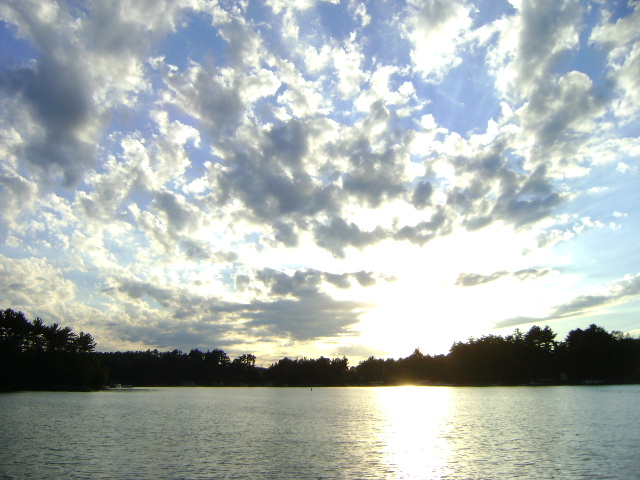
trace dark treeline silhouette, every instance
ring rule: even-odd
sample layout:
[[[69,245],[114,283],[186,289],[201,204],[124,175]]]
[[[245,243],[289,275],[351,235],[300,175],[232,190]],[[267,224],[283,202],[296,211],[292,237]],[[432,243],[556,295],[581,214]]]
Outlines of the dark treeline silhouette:
[[[510,385],[532,383],[635,383],[640,382],[640,341],[618,332],[609,332],[593,324],[584,330],[579,328],[569,332],[564,342],[555,341],[556,335],[549,327],[533,326],[526,334],[517,330],[509,336],[486,335],[478,339],[470,339],[467,343],[457,342],[451,347],[447,360],[449,380],[461,384],[503,384]]]
[[[256,357],[251,354],[243,354],[231,361],[227,354],[223,350],[215,349],[211,351],[203,352],[197,349],[193,349],[188,353],[184,353],[179,350],[161,352],[157,350],[99,353],[95,354],[99,361],[109,372],[109,383],[142,386],[177,386],[188,385],[211,386],[260,385],[262,381],[262,369],[255,366]]]
[[[83,332],[77,334],[68,327],[62,327],[57,324],[47,325],[38,317],[32,323],[20,312],[7,309],[0,312],[0,391],[17,390],[85,390],[100,388],[105,384],[108,372],[99,363],[97,358],[92,353],[96,344],[92,336]]]
[[[264,378],[267,385],[284,386],[341,386],[353,384],[353,372],[349,369],[347,357],[330,359],[323,357],[316,359],[300,358],[302,359],[290,359],[286,357],[271,365],[266,371]]]
[[[507,336],[489,335],[454,344],[447,355],[423,355],[417,347],[409,357],[399,359],[370,357],[349,369],[347,358],[330,360],[322,357],[316,360],[304,359],[299,360],[283,359],[271,365],[266,371],[265,380],[274,385],[306,386],[311,385],[400,385],[404,384],[447,385],[535,385],[601,383],[640,383],[640,339],[635,339],[617,332],[609,333],[601,327],[592,325],[585,330],[580,329],[572,330],[562,342],[556,341],[556,334],[548,327],[533,326],[526,334],[518,330]]]
[[[0,390],[31,389],[92,389],[111,384],[142,386],[241,386],[320,386],[421,384],[428,385],[489,385],[627,383],[640,383],[640,340],[618,332],[609,332],[596,325],[570,331],[564,341],[556,341],[556,334],[548,327],[533,326],[525,333],[518,330],[507,336],[492,335],[453,344],[447,355],[424,355],[417,347],[409,357],[399,359],[371,357],[350,368],[348,358],[284,358],[263,369],[255,365],[256,356],[244,353],[233,360],[221,349],[203,352],[195,348],[186,354],[179,350],[165,351],[94,352],[95,343],[90,334],[76,334],[68,327],[62,328],[56,324],[47,327],[40,318],[30,323],[22,313],[7,309],[0,316]]]

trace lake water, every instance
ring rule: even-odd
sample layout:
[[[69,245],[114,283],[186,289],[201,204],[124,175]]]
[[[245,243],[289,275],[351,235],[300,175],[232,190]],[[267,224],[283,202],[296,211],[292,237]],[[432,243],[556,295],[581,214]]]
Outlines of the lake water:
[[[168,388],[76,393],[25,392],[0,395],[0,479],[290,479],[508,479],[640,478],[640,386],[590,386],[586,387],[493,387],[487,388],[435,387],[309,388]]]

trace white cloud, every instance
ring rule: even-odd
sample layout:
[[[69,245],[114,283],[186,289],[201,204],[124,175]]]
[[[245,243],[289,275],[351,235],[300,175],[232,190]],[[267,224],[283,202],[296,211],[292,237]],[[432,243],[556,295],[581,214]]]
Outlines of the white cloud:
[[[367,12],[367,7],[365,3],[359,2],[356,0],[350,0],[349,5],[350,9],[356,17],[360,19],[360,26],[365,27],[371,23],[371,16]]]
[[[623,174],[629,172],[633,172],[637,171],[637,167],[633,167],[623,162],[619,162],[616,168],[617,171]]]
[[[100,319],[83,327],[102,336],[101,345],[186,348],[220,346],[243,349],[256,346],[285,354],[309,354],[301,348],[338,350],[372,340],[369,350],[383,351],[389,318],[403,317],[402,326],[413,338],[434,336],[440,318],[452,328],[482,334],[500,318],[544,316],[544,308],[567,303],[559,292],[575,292],[597,274],[591,264],[572,265],[572,251],[578,238],[626,242],[639,228],[629,207],[640,144],[634,133],[638,86],[638,9],[615,22],[606,14],[596,26],[582,1],[518,1],[498,12],[470,2],[361,2],[271,1],[265,4],[181,1],[87,3],[81,10],[65,2],[10,1],[0,5],[0,15],[8,26],[8,61],[0,60],[0,267],[23,278],[41,269],[60,286],[46,293],[40,279],[24,294],[5,277],[4,301],[19,309],[43,294],[45,308],[57,319],[70,309]],[[594,50],[605,55],[602,76],[584,58],[594,59]],[[621,278],[620,268],[636,269],[633,258],[607,273]],[[25,48],[15,50],[11,33],[16,32]],[[608,6],[601,2],[588,7],[603,12]],[[618,226],[616,212],[630,212]],[[388,341],[401,348],[401,334]]]
[[[622,18],[618,18],[615,22],[611,22],[611,13],[605,10],[601,23],[594,28],[590,36],[590,42],[601,44],[614,49],[620,46],[626,45],[638,39],[640,35],[638,27],[640,20],[640,5],[636,2],[631,3],[635,10],[628,16]]]
[[[112,139],[120,145],[121,153],[108,155],[102,167],[103,173],[92,172],[87,179],[88,191],[78,191],[77,198],[89,220],[106,221],[121,221],[126,208],[126,202],[135,194],[147,194],[161,191],[165,185],[179,183],[190,163],[186,149],[190,144],[197,148],[200,141],[200,136],[197,130],[178,121],[170,121],[166,112],[155,110],[149,114],[156,124],[158,133],[147,141],[137,134]]]
[[[635,1],[633,13],[626,17],[617,19],[615,23],[611,21],[610,16],[605,14],[601,23],[592,30],[589,41],[608,52],[608,65],[610,69],[609,76],[616,86],[620,95],[616,103],[614,114],[628,121],[632,121],[637,113],[640,103],[640,32],[640,5]]]
[[[563,304],[555,306],[547,315],[541,318],[517,317],[512,318],[501,321],[496,324],[496,328],[519,325],[537,322],[537,323],[569,318],[582,314],[591,313],[606,306],[624,303],[634,300],[640,297],[640,274],[638,275],[627,275],[621,279],[613,281],[594,289],[592,293],[583,294],[575,297]]]
[[[395,75],[401,77],[407,74],[394,66],[378,66],[376,70],[371,73],[369,80],[369,88],[361,92],[357,99],[354,102],[354,106],[359,110],[365,112],[369,112],[375,102],[379,102],[383,103],[387,106],[396,106],[401,107],[406,105],[413,100],[417,100],[415,88],[411,81],[404,81],[396,90],[392,90],[391,85],[391,77]],[[404,113],[407,115],[411,113],[411,109],[407,109]]]
[[[406,34],[412,43],[411,58],[416,69],[426,77],[436,81],[441,81],[448,69],[455,67],[461,62],[458,49],[464,45],[465,37],[472,25],[471,8],[461,2],[456,1],[430,0],[422,2],[411,0],[406,13]]]
[[[573,216],[569,217],[559,217],[552,226],[543,230],[538,234],[537,241],[537,247],[540,248],[552,246],[562,242],[567,242],[573,239],[587,230],[596,229],[603,229],[607,227],[604,222],[598,220],[594,220],[589,217],[578,218]]]
[[[302,118],[309,117],[319,114],[326,114],[332,110],[330,99],[324,98],[321,82],[319,81],[306,80],[291,61],[281,59],[277,61],[279,72],[279,77],[281,81],[285,86],[283,93],[277,98],[279,104],[283,105],[294,117]]]
[[[16,26],[20,34],[34,45],[39,55],[36,62],[28,66],[15,67],[8,73],[5,87],[21,101],[13,107],[29,112],[29,121],[35,125],[17,149],[17,154],[28,160],[36,172],[51,180],[57,180],[60,176],[65,186],[78,185],[86,171],[95,164],[96,146],[106,125],[109,108],[135,107],[141,93],[148,90],[149,84],[144,72],[144,59],[152,46],[175,28],[175,23],[182,11],[183,5],[175,2],[117,2],[92,4],[88,15],[63,3],[26,1],[6,3],[0,14],[5,21]]]
[[[515,6],[518,10],[516,15],[501,18],[496,21],[499,34],[498,44],[490,51],[490,58],[496,73],[496,85],[503,94],[517,105],[537,89],[545,85],[547,78],[553,78],[551,70],[560,55],[576,47],[579,40],[579,21],[582,10],[581,4],[574,0],[544,0],[540,1],[524,0]]]
[[[40,315],[40,312],[45,311],[57,314],[58,318],[63,317],[66,305],[75,299],[76,289],[73,282],[65,278],[62,272],[51,264],[44,258],[27,257],[23,258],[11,258],[0,254],[0,287],[3,302],[15,309],[30,312],[34,315]]]
[[[546,164],[550,174],[558,177],[579,176],[586,174],[582,159],[572,153],[578,151],[585,152],[584,145],[588,144],[594,131],[598,128],[598,121],[605,112],[605,101],[595,88],[589,77],[582,73],[574,71],[561,76],[555,81],[549,81],[545,88],[538,88],[531,96],[529,100],[518,112],[522,128],[520,138],[526,144],[529,165]]]
[[[38,192],[38,187],[36,183],[18,174],[14,169],[7,165],[0,165],[0,215],[3,223],[11,230],[20,228],[18,220],[21,214],[29,212],[36,203]]]
[[[361,72],[361,64],[363,60],[363,55],[359,49],[355,33],[352,33],[350,39],[342,46],[335,49],[332,54],[334,67],[336,68],[339,81],[337,89],[338,93],[344,98],[346,98],[357,93],[360,89],[360,85],[365,73]]]

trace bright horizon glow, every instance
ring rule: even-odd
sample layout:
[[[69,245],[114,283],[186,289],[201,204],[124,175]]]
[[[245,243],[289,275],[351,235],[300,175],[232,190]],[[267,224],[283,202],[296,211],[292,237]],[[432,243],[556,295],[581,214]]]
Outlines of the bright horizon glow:
[[[223,349],[232,357],[251,352],[264,367],[283,357],[348,357],[353,366],[366,357],[406,357],[419,347],[424,354],[447,353],[453,342],[547,324],[563,339],[570,330],[592,324],[640,336],[640,259],[633,240],[639,236],[640,79],[640,2],[559,1],[386,1],[224,2],[197,0],[142,2],[8,1],[0,7],[0,112],[0,306],[93,334],[100,350]]]

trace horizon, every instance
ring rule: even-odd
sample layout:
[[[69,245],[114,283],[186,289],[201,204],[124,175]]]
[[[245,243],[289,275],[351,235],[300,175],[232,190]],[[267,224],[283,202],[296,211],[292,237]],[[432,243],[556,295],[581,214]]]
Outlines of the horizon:
[[[638,159],[640,155],[640,3],[624,1],[396,1],[318,0],[246,2],[168,1],[140,2],[9,1],[0,7],[0,99],[0,301],[8,308],[92,334],[100,351],[222,349],[233,357],[249,352],[268,363],[300,351],[336,358],[400,357],[417,348],[432,355],[445,353],[455,341],[547,325],[563,339],[570,330],[593,325],[640,336],[640,257],[633,241],[640,233]]]
[[[414,348],[410,354],[391,357],[376,357],[373,355],[366,358],[359,358],[357,362],[352,363],[350,358],[345,355],[338,357],[327,355],[323,355],[320,351],[316,356],[298,355],[289,355],[276,359],[271,359],[269,363],[260,362],[260,357],[256,356],[255,361],[255,366],[259,368],[266,369],[286,358],[293,360],[314,360],[323,357],[332,360],[338,358],[346,358],[350,369],[357,367],[359,364],[373,357],[382,360],[395,360],[397,361],[409,358],[417,351],[426,357],[430,357],[447,356],[451,353],[451,348],[457,343],[467,344],[474,340],[481,340],[482,338],[469,337],[468,339],[455,341],[450,347],[448,351],[436,353],[422,351],[419,347]],[[193,350],[197,350],[202,353],[206,353],[215,350],[222,350],[232,362],[237,355],[229,355],[224,350],[213,347],[202,350],[196,348],[185,350],[178,349],[183,355],[187,355]],[[95,350],[94,353],[124,353],[133,352],[133,353],[150,351],[146,349],[144,350],[133,351],[115,350],[105,351]],[[566,342],[567,335],[559,339],[557,338],[557,332],[552,332],[556,334],[556,338],[555,342],[558,344]],[[155,349],[158,353],[168,353],[174,351]],[[620,331],[607,331],[606,333],[615,334]],[[571,331],[579,329],[584,331],[586,328],[577,327]],[[636,340],[640,340],[640,335],[632,337]],[[250,354],[252,352],[247,351],[238,355]],[[498,335],[504,338],[510,335]],[[589,327],[595,325],[590,323]],[[627,334],[627,332],[621,332],[620,333]],[[538,326],[543,328],[547,326]],[[517,332],[514,330],[513,335]]]

